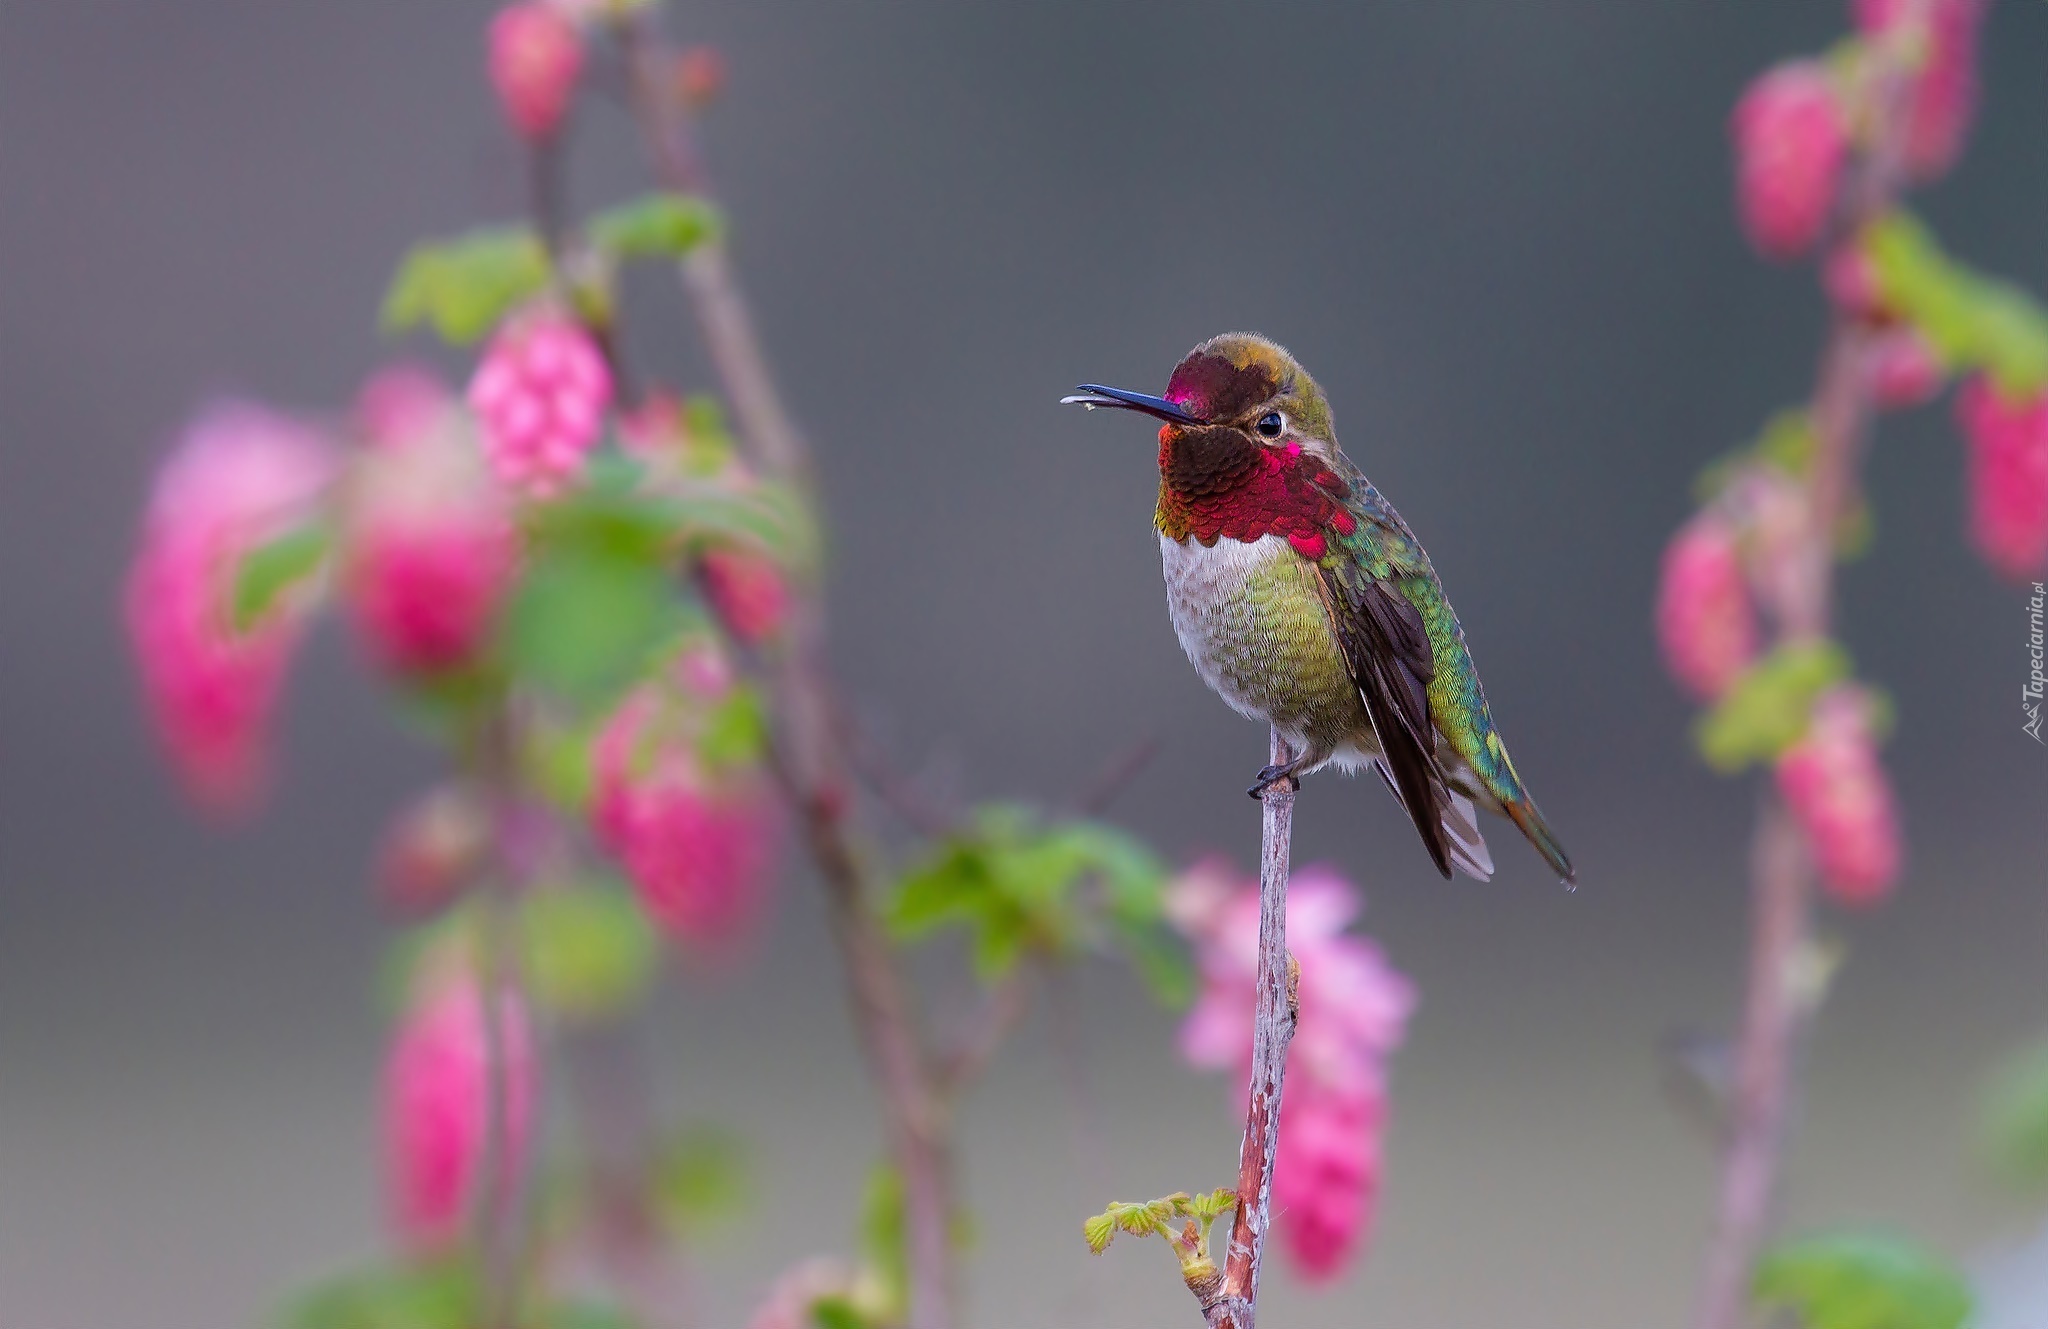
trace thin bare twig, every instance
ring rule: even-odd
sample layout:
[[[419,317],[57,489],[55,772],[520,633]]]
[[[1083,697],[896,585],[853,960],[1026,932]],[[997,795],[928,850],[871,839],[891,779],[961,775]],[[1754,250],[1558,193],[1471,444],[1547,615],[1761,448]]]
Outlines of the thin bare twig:
[[[1750,1276],[1772,1221],[1795,1090],[1794,1062],[1812,1008],[1798,975],[1811,950],[1812,870],[1798,828],[1773,791],[1762,791],[1752,862],[1752,919],[1747,988],[1724,1151],[1717,1217],[1695,1321],[1696,1329],[1734,1329],[1745,1320]],[[1797,564],[1771,603],[1780,643],[1818,642],[1827,636],[1832,615],[1837,535],[1853,494],[1873,412],[1869,375],[1871,331],[1852,314],[1836,312],[1822,355],[1808,417],[1817,445],[1806,485],[1806,523],[1794,555]],[[1914,61],[1921,58],[1931,13],[1930,0],[1916,0],[1880,55],[1873,86],[1876,121],[1868,149],[1854,164],[1841,217],[1841,230],[1850,235],[1894,206],[1902,186],[1900,155]]]
[[[1075,809],[1083,816],[1094,817],[1102,815],[1113,801],[1124,792],[1149,765],[1160,749],[1160,740],[1154,736],[1142,739],[1111,760],[1083,789],[1074,802]]]
[[[1286,907],[1295,781],[1283,778],[1264,791],[1260,869],[1260,915],[1252,1066],[1237,1188],[1238,1197],[1222,1275],[1207,1287],[1194,1288],[1209,1329],[1255,1329],[1257,1289],[1264,1248],[1271,1224],[1271,1184],[1280,1138],[1280,1119],[1287,1054],[1297,1019],[1296,972],[1286,944]],[[1294,755],[1276,727],[1271,734],[1271,762],[1277,766],[1289,762]]]
[[[850,794],[845,757],[833,735],[833,690],[824,660],[822,608],[813,589],[793,606],[782,650],[774,662],[777,730],[775,769],[825,889],[835,941],[843,959],[858,1036],[884,1102],[892,1156],[904,1186],[910,1329],[949,1329],[954,1317],[952,1172],[945,1106],[911,1008],[910,993],[873,913],[870,875],[848,824]],[[809,451],[782,401],[723,243],[715,238],[695,248],[681,266],[681,277],[745,445],[763,472],[809,495],[814,489]],[[657,173],[666,187],[710,197],[709,180],[672,77],[673,59],[647,11],[635,10],[621,17],[614,28],[625,63],[632,105]]]

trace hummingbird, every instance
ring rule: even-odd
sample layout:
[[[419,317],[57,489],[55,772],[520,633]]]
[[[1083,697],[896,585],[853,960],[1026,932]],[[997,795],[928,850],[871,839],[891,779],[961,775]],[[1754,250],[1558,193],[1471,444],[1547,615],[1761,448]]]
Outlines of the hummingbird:
[[[1489,880],[1494,867],[1475,812],[1481,808],[1511,820],[1565,884],[1575,882],[1573,866],[1518,775],[1495,726],[1462,627],[1422,546],[1401,516],[1338,447],[1325,393],[1288,350],[1257,334],[1230,333],[1203,342],[1177,364],[1161,397],[1087,383],[1062,403],[1136,411],[1158,419],[1160,485],[1154,519],[1162,552],[1169,613],[1179,642],[1205,682],[1239,714],[1269,723],[1287,742],[1291,759],[1263,768],[1248,793],[1331,766],[1376,769],[1410,818],[1438,872]]]

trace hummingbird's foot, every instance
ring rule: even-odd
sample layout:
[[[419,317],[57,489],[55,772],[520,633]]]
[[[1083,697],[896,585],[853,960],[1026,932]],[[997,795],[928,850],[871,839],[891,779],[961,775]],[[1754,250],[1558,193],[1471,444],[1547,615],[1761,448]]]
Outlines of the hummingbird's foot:
[[[1261,799],[1268,788],[1284,779],[1290,782],[1297,793],[1300,787],[1297,772],[1302,763],[1298,760],[1284,765],[1269,765],[1263,768],[1247,791],[1248,795],[1255,800]]]

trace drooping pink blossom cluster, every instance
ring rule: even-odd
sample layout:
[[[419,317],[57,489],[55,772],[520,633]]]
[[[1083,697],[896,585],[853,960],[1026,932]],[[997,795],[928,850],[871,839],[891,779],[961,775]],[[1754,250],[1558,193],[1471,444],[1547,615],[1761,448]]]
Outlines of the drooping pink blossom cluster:
[[[1279,1230],[1292,1260],[1306,1278],[1319,1281],[1335,1277],[1363,1249],[1369,1235],[1387,1120],[1387,1062],[1401,1041],[1416,998],[1411,984],[1390,966],[1374,943],[1347,931],[1362,909],[1355,888],[1331,869],[1311,867],[1294,873],[1288,890],[1288,946],[1300,969],[1298,1019],[1284,1092],[1272,1197]],[[1215,860],[1185,872],[1171,890],[1169,912],[1194,949],[1203,989],[1180,1029],[1181,1052],[1193,1065],[1233,1073],[1240,1102],[1250,1070],[1258,944],[1258,887]]]
[[[341,579],[347,610],[373,658],[389,672],[406,678],[439,675],[472,662],[485,643],[516,573],[518,542],[504,495],[484,466],[469,420],[439,381],[407,368],[380,374],[365,389],[357,411],[370,445],[361,457],[347,512],[348,546]]]
[[[708,645],[688,650],[666,677],[632,691],[605,724],[594,745],[592,820],[598,839],[622,864],[648,914],[674,939],[713,960],[726,953],[761,919],[771,888],[777,830],[775,810],[759,771],[750,765],[714,765],[698,749],[704,715],[732,689],[731,670]]]
[[[538,1089],[538,1069],[526,1008],[516,993],[506,990],[490,1010],[476,981],[465,976],[445,976],[431,985],[401,1020],[386,1062],[382,1107],[382,1129],[387,1200],[392,1226],[407,1246],[425,1253],[443,1249],[456,1240],[473,1205],[492,1135],[493,1053],[501,1059],[503,1120],[496,1124],[495,1172],[501,1180],[500,1198],[510,1204],[509,1183],[524,1172]]]
[[[1849,143],[1847,118],[1827,69],[1816,61],[1798,61],[1779,65],[1760,76],[1743,95],[1732,114],[1731,129],[1735,147],[1738,213],[1746,234],[1758,251],[1776,260],[1795,259],[1818,242],[1831,216]]]
[[[542,306],[510,319],[494,336],[469,385],[468,400],[477,417],[485,453],[500,481],[536,499],[559,493],[580,473],[587,455],[598,443],[612,392],[611,374],[588,331],[576,319]]]
[[[1926,6],[1926,29],[1920,63],[1911,84],[1901,156],[1908,179],[1922,184],[1948,172],[1957,158],[1974,116],[1978,95],[1976,60],[1977,38],[1985,7],[1981,0],[1934,0]],[[1857,26],[1864,37],[1880,40],[1904,35],[1899,30],[1915,9],[1912,0],[1854,0],[1852,9]]]
[[[1981,374],[1965,382],[1956,400],[1956,416],[1967,446],[1967,488],[1971,538],[1984,558],[2003,575],[2022,580],[2037,577],[2048,564],[2048,393],[2038,391],[2013,399]]]
[[[1666,663],[1673,676],[1700,700],[1718,700],[1756,657],[1759,633],[1755,611],[1743,571],[1738,530],[1725,516],[1712,509],[1699,514],[1678,531],[1663,556],[1656,615],[1658,633]]]
[[[157,476],[125,590],[125,620],[155,727],[186,788],[204,808],[224,813],[243,810],[259,795],[266,773],[266,739],[287,667],[311,607],[307,594],[292,590],[278,597],[256,621],[239,628],[234,621],[234,593],[242,561],[253,549],[308,522],[335,469],[335,456],[323,436],[309,425],[247,402],[221,402],[200,413]]]
[[[570,108],[583,65],[582,39],[574,21],[556,6],[532,0],[503,7],[488,25],[486,47],[488,74],[506,118],[516,133],[532,142],[552,139],[560,130]]]
[[[1874,904],[1889,895],[1903,864],[1903,844],[1890,785],[1878,757],[1870,697],[1857,687],[1845,686],[1831,690],[1817,701],[1806,734],[1779,757],[1775,771],[1779,790],[1805,837],[1824,888],[1840,903],[1853,906]]]
[[[756,645],[775,636],[784,625],[792,606],[792,598],[782,570],[768,557],[739,549],[721,548],[709,551],[700,559],[700,571],[706,595],[728,629],[742,642]]]

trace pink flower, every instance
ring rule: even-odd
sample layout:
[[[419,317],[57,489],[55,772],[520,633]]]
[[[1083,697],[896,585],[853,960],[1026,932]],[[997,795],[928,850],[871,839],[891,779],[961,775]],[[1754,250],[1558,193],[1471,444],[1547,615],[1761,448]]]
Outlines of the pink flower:
[[[1830,300],[1845,314],[1867,321],[1879,321],[1889,314],[1875,268],[1862,244],[1853,238],[1837,246],[1827,257],[1822,270],[1822,285]]]
[[[494,1041],[503,1059],[502,1147],[497,1155],[503,1195],[521,1173],[530,1145],[538,1072],[526,1010],[515,995],[506,991],[495,1005],[495,1040],[486,1022],[486,1004],[472,979],[446,979],[403,1017],[388,1056],[384,1078],[382,1121],[388,1202],[392,1224],[408,1247],[426,1252],[445,1247],[458,1237],[478,1183],[491,1127],[493,1084],[491,1055]]]
[[[312,605],[307,594],[289,590],[244,631],[233,622],[233,593],[242,560],[251,550],[307,521],[334,469],[331,449],[313,428],[253,404],[225,401],[200,413],[158,475],[124,594],[126,623],[155,727],[187,789],[203,807],[222,813],[242,811],[259,795],[266,773],[266,740],[285,672]]]
[[[706,553],[699,562],[706,593],[721,619],[737,639],[748,644],[757,644],[774,636],[786,621],[790,608],[790,593],[782,572],[773,561],[761,555],[733,549],[715,549]]]
[[[676,667],[677,686],[648,685],[632,693],[604,725],[593,750],[594,789],[591,816],[598,839],[620,861],[650,916],[679,942],[713,957],[743,937],[760,920],[771,884],[777,826],[773,808],[758,772],[749,767],[712,768],[697,752],[697,737],[708,705],[729,687],[729,675],[691,663],[701,652],[692,652]]]
[[[1922,184],[1947,172],[1958,157],[1975,112],[1977,97],[1977,38],[1984,10],[1981,0],[1931,0],[1925,54],[1911,89],[1902,157],[1908,178]],[[1868,37],[1881,38],[1891,35],[1912,10],[1908,0],[1855,0],[1853,8],[1857,25]]]
[[[1726,519],[1711,511],[1698,515],[1675,535],[1663,558],[1656,616],[1659,637],[1668,669],[1679,682],[1701,700],[1711,701],[1723,695],[1755,657],[1759,632],[1743,572],[1735,530]]]
[[[555,7],[531,0],[502,8],[493,18],[487,31],[487,63],[489,76],[505,115],[515,131],[530,141],[550,140],[558,132],[574,97],[583,62],[582,40],[574,23]]]
[[[350,506],[343,583],[349,613],[373,657],[388,671],[406,677],[432,676],[470,663],[485,643],[516,571],[518,544],[504,498],[477,456],[470,428],[445,390],[433,401],[418,381],[381,376],[365,389],[362,412],[373,431]]]
[[[1887,409],[1906,409],[1925,404],[1940,392],[1946,378],[1946,369],[1939,354],[1923,334],[1909,324],[1884,329],[1873,338],[1869,353],[1868,370],[1873,397],[1878,405]]]
[[[1869,697],[1854,687],[1840,687],[1818,700],[1807,734],[1777,759],[1776,774],[1780,793],[1804,833],[1825,888],[1840,903],[1853,906],[1874,904],[1888,895],[1900,871],[1903,852],[1897,817],[1888,780],[1877,757]]]
[[[2023,580],[2037,576],[2048,561],[2048,393],[2036,392],[2018,399],[2007,398],[1995,384],[1980,374],[1965,383],[1956,400],[1957,417],[1968,447],[1968,489],[1972,539],[1985,559],[2002,574]]]
[[[433,913],[453,901],[483,867],[492,843],[488,812],[477,792],[459,784],[445,784],[425,792],[400,811],[385,832],[378,854],[375,877],[380,896],[401,914],[414,917]]]
[[[748,1329],[813,1329],[819,1322],[812,1312],[820,1301],[831,1299],[856,1301],[868,1290],[860,1270],[844,1261],[828,1257],[812,1257],[788,1268],[780,1274],[748,1321]]]
[[[684,106],[701,113],[720,97],[727,83],[727,70],[724,56],[718,48],[706,45],[696,45],[685,48],[677,58],[675,69],[676,88]]]
[[[1730,122],[1736,150],[1738,210],[1750,242],[1765,256],[1782,260],[1799,256],[1817,242],[1831,215],[1848,140],[1844,115],[1824,67],[1811,61],[1783,64],[1761,75],[1742,96]]]
[[[468,399],[480,422],[484,450],[501,482],[537,498],[559,492],[581,469],[586,455],[598,442],[612,389],[610,373],[599,350],[579,322],[553,311],[539,308],[508,322],[495,336],[469,385]]]
[[[1283,1099],[1280,1146],[1274,1180],[1274,1199],[1282,1237],[1303,1275],[1318,1280],[1335,1276],[1362,1246],[1370,1223],[1386,1119],[1385,1063],[1400,1043],[1415,999],[1413,989],[1370,941],[1345,932],[1361,909],[1354,889],[1331,869],[1310,867],[1295,873],[1289,887],[1287,943],[1300,968],[1300,1012]],[[1239,1101],[1250,1066],[1257,957],[1258,895],[1256,881],[1241,881],[1216,861],[1191,868],[1173,887],[1169,911],[1194,948],[1203,990],[1180,1029],[1181,1052],[1195,1066],[1228,1071],[1237,1077]]]

